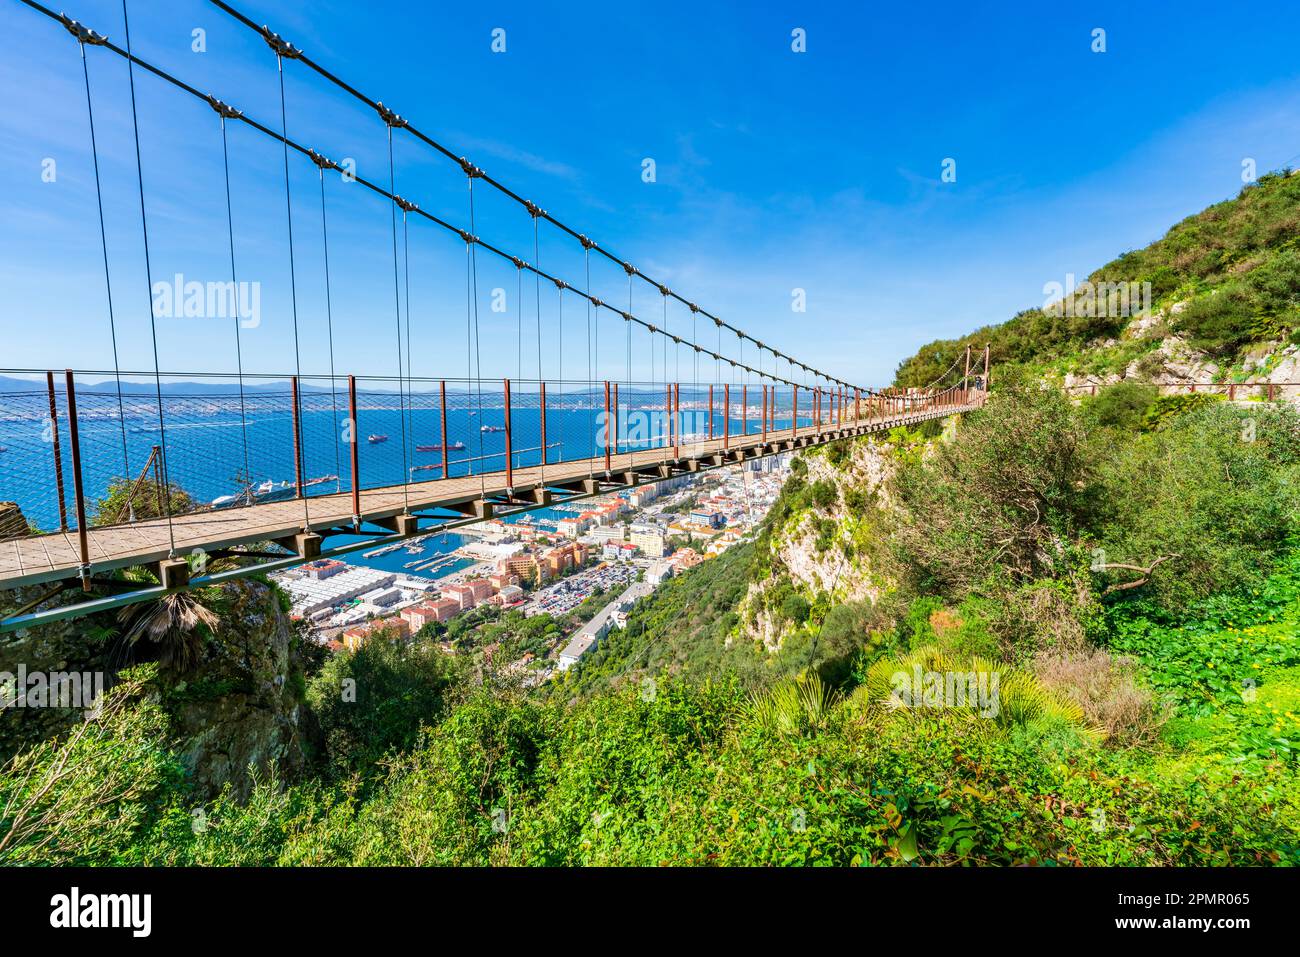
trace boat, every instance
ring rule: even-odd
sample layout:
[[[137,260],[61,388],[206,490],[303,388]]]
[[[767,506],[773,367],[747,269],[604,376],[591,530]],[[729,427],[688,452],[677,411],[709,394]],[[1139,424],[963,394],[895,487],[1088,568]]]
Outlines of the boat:
[[[504,426],[484,425],[479,429],[483,433],[496,433],[505,432],[506,430]]]
[[[419,452],[463,451],[467,448],[464,442],[458,440],[448,444],[439,444],[417,445],[415,450]]]
[[[221,496],[212,500],[211,507],[217,509],[241,503],[249,504],[257,500],[263,500],[280,496],[292,491],[294,487],[291,483],[283,481],[277,482],[267,480],[238,493]]]
[[[386,434],[370,434],[367,439],[368,443],[373,444],[377,444],[385,442],[389,439]]]
[[[251,504],[258,501],[265,501],[288,497],[296,492],[296,484],[286,481],[266,480],[241,492],[217,497],[211,501],[210,505],[214,510],[240,504]],[[306,480],[303,484],[303,489],[338,481],[338,475],[326,475]]]

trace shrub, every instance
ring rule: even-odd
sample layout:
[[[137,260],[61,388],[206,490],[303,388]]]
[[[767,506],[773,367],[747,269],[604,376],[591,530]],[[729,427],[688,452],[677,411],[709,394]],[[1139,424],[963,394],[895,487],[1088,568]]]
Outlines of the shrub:
[[[1129,381],[1123,381],[1106,388],[1084,405],[1092,423],[1098,426],[1122,429],[1134,429],[1140,425],[1147,410],[1158,397],[1158,389],[1152,385]]]
[[[818,509],[827,510],[834,506],[839,500],[839,490],[833,481],[821,479],[812,483],[809,487],[810,502]]]
[[[1151,691],[1139,686],[1135,659],[1123,657],[1115,658],[1104,650],[1090,649],[1076,652],[1040,652],[1032,661],[1032,671],[1045,687],[1064,695],[1080,706],[1088,724],[1104,731],[1108,742],[1124,747],[1152,745],[1157,739],[1161,728],[1168,715],[1165,709],[1156,707]]]
[[[420,643],[404,649],[399,642],[378,635],[354,652],[341,652],[334,656],[308,684],[308,701],[318,717],[333,771],[342,775],[371,769],[376,761],[395,750],[409,749],[416,741],[422,723],[432,721],[440,711],[445,690],[452,684],[455,673],[454,661],[433,644]]]
[[[792,593],[783,600],[780,606],[781,617],[785,620],[797,624],[801,624],[808,620],[810,610],[810,606],[807,600],[800,595]]]
[[[890,544],[901,576],[920,592],[930,591],[959,599],[994,576],[1022,582],[1065,574],[1072,564],[1071,545],[1089,508],[1088,489],[1091,468],[1084,446],[1085,433],[1074,409],[1061,393],[1028,385],[994,393],[983,411],[971,415],[951,443],[940,446],[932,456],[905,461],[892,478],[891,492],[897,506]]]
[[[1240,347],[1253,340],[1256,330],[1256,312],[1249,296],[1241,285],[1232,285],[1192,300],[1175,318],[1174,329],[1186,335],[1191,346],[1219,357],[1233,356]]]
[[[1099,571],[1098,585],[1120,597],[1135,598],[1134,590],[1147,594],[1171,613],[1182,610],[1190,602],[1239,583],[1256,581],[1284,550],[1300,519],[1300,414],[1287,407],[1242,410],[1223,402],[1212,402],[1192,412],[1168,418],[1158,430],[1113,447],[1098,465],[1099,506],[1093,530],[1101,549],[1102,565],[1125,564],[1151,570],[1145,575],[1126,568]],[[1146,578],[1140,589],[1115,589]]]

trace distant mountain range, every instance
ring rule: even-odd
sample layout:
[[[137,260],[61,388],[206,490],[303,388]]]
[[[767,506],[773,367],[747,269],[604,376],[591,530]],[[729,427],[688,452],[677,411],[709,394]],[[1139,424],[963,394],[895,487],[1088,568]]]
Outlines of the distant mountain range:
[[[220,382],[203,382],[181,381],[162,384],[163,394],[182,395],[236,394],[240,391],[238,381]],[[43,391],[47,388],[45,381],[40,379],[28,379],[9,376],[0,376],[0,393]],[[141,395],[154,395],[158,389],[153,382],[128,381],[124,379],[121,384],[122,394]],[[107,389],[116,392],[117,382],[110,376],[95,381],[78,377],[77,382],[78,389],[101,391]],[[282,392],[290,389],[287,381],[271,383],[245,383],[244,392]],[[302,391],[327,392],[327,388],[304,383],[300,387]],[[63,374],[56,371],[55,380],[56,388],[61,390],[63,385]],[[373,387],[368,382],[366,391],[373,391]]]
[[[200,396],[238,394],[240,390],[239,382],[232,378],[220,381],[185,381],[163,382],[161,388],[164,395],[189,395]],[[0,395],[11,393],[43,392],[48,388],[44,379],[31,379],[0,375]],[[110,374],[92,378],[79,375],[76,382],[78,391],[117,392],[117,381]],[[244,382],[244,393],[286,393],[291,387],[286,378],[273,382]],[[121,388],[122,394],[152,396],[158,389],[152,381],[140,381],[137,375],[132,380],[122,379]],[[397,382],[358,378],[358,390],[365,393],[390,392],[397,395]],[[329,388],[302,381],[300,391],[306,393],[327,393]],[[466,394],[475,391],[462,384],[449,382],[447,388],[448,394]],[[416,384],[415,392],[432,392],[436,390],[436,382],[427,380]],[[566,390],[565,395],[584,394],[595,395],[600,388],[585,389],[577,388]],[[483,393],[491,393],[499,384],[499,379],[484,383]],[[55,370],[55,386],[61,393],[63,386],[63,372]],[[346,380],[340,379],[339,392],[346,391]]]

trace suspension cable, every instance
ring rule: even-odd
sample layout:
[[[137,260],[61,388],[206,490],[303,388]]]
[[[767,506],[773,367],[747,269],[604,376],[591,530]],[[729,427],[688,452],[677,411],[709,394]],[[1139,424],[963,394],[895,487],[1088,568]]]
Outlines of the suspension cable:
[[[96,193],[107,301],[120,427],[121,431],[125,479],[130,477],[129,455],[114,309],[107,243],[102,190],[93,107],[85,47],[87,41],[94,42],[94,35],[87,31],[88,36],[84,39],[78,34],[80,56],[82,61]],[[134,521],[133,495],[128,501],[130,521]]]
[[[170,73],[105,40],[100,46],[178,88],[197,98],[207,101],[211,97]],[[282,142],[286,148],[296,150],[309,157],[314,151],[308,147],[289,139],[283,134],[249,117],[246,113],[240,112],[237,118],[252,128],[265,135]],[[309,62],[304,54],[266,29],[259,27],[240,15],[234,14],[259,33],[278,54],[290,59],[298,59]],[[510,194],[536,216],[551,222],[563,231],[574,236],[580,236],[529,201]],[[391,192],[361,176],[353,174],[350,179],[391,201],[397,198]],[[703,309],[699,309],[706,317],[773,352],[774,356],[781,356],[779,352],[763,344]],[[432,214],[416,208],[418,215],[448,230],[464,236],[464,230]],[[27,6],[58,22],[64,22],[68,19],[54,12],[35,0],[20,0]],[[516,257],[475,236],[474,244],[499,257],[513,261]],[[690,302],[678,294],[668,290],[647,277],[643,272],[634,268],[633,274],[654,285],[667,295],[689,306]],[[533,265],[524,266],[537,274],[539,279],[547,279],[555,282],[558,278],[539,270]],[[639,317],[633,316],[633,320],[649,330],[667,336],[662,330],[656,330],[652,324]],[[589,303],[598,309],[602,307],[618,311],[611,305],[589,296]],[[593,249],[610,259],[611,253],[593,243]],[[501,187],[479,169],[476,175],[487,180],[496,187]],[[403,121],[403,128],[408,128],[418,139],[422,136]],[[723,356],[713,353],[715,359],[722,360]],[[229,12],[229,6],[217,3]],[[805,370],[810,371],[809,367],[800,364]],[[876,390],[864,389],[869,394]],[[362,96],[363,102],[372,102]],[[371,104],[381,108],[383,104]],[[383,108],[380,113],[390,112]],[[574,289],[566,284],[565,288]],[[461,162],[468,164],[461,158]],[[794,384],[787,380],[787,384]]]
[[[169,545],[168,558],[175,559],[176,550],[170,495],[170,479],[167,463],[167,448],[157,333],[157,318],[154,312],[152,300],[152,261],[150,253],[144,192],[137,105],[135,96],[133,59],[130,53],[131,46],[127,5],[127,0],[123,0],[122,5],[129,80],[134,144],[137,163],[137,182],[140,201],[141,221],[150,307],[150,323],[154,368],[155,389],[158,405],[162,483],[162,503],[168,531]]]
[[[335,168],[331,162],[316,154],[313,158],[317,160],[319,178],[325,290],[325,296],[330,373],[330,385],[336,456],[336,490],[341,490],[341,451],[339,443],[339,424],[334,347],[332,327],[332,301],[330,277],[328,235],[324,173],[325,167]],[[352,427],[355,434],[355,422]],[[353,434],[354,441],[358,438]]]
[[[403,439],[409,434],[414,444],[415,434],[414,419],[415,403],[412,372],[413,350],[411,344],[411,314],[410,267],[408,210],[403,204],[402,221],[403,247],[402,271],[404,286],[406,351],[407,399],[405,411],[406,427],[403,432]],[[413,472],[409,466],[405,474],[408,481]],[[414,461],[414,451],[410,456],[410,460]]]
[[[399,423],[402,445],[402,465],[403,509],[409,515],[409,461],[407,453],[405,387],[403,376],[402,321],[397,240],[397,211],[399,207],[395,184],[395,170],[392,132],[394,124],[401,121],[393,114],[386,117],[388,161],[390,176],[390,192],[393,197],[390,207],[391,240],[393,261],[396,342],[399,398]]]
[[[251,469],[247,428],[246,399],[243,379],[240,303],[236,264],[227,133],[226,117],[218,110],[222,140],[224,178],[231,274],[235,300],[234,325],[237,365],[237,379],[239,396],[244,467],[244,478],[249,505],[253,502],[252,492],[253,480]]]
[[[281,113],[281,130],[283,138],[283,159],[290,270],[295,372],[297,379],[301,384],[301,367],[296,289],[296,268],[289,169],[285,83],[283,60],[280,48],[275,48],[277,60]],[[305,456],[301,447],[300,420],[291,423],[295,433],[295,468],[301,476]],[[299,492],[302,496],[304,511],[304,533],[310,527],[310,510],[308,497],[299,487]]]
[[[295,50],[295,58],[323,78],[351,96],[374,109],[378,107],[378,101],[372,99],[334,74],[300,50]],[[459,154],[408,123],[404,128],[419,141],[449,159],[459,163],[464,161]],[[223,0],[210,0],[214,5],[250,29],[265,37],[270,33],[269,27],[260,25]],[[535,205],[493,177],[480,171],[480,175],[486,183],[513,201],[532,210]],[[574,239],[586,242],[585,237],[579,232],[548,213],[542,212],[542,216],[553,225]],[[764,348],[769,348],[752,336],[705,311],[706,317],[722,323],[730,330]],[[624,261],[611,251],[592,243],[597,252],[611,261],[621,265]],[[661,284],[637,269],[634,274],[658,288]],[[669,293],[684,305],[691,305],[690,301],[676,293]],[[846,387],[850,384],[835,380]]]
[[[479,423],[479,454],[483,462],[483,430],[482,373],[479,329],[477,277],[476,243],[467,243],[469,271],[469,293],[472,306],[472,324],[474,364],[476,372],[475,381],[475,391]],[[469,216],[470,234],[472,238],[475,222],[475,213],[473,189],[474,170],[467,170],[469,201]],[[486,468],[480,472],[480,492],[486,499]]]
[[[584,240],[585,293],[586,297],[587,366],[587,400],[589,415],[588,435],[593,436],[593,448],[592,455],[588,460],[591,472],[594,476],[596,451],[594,443],[596,415],[593,370],[593,345],[591,303],[590,260],[590,248]]]
[[[541,443],[539,479],[545,488],[545,469],[548,451],[545,436],[545,419],[546,413],[545,404],[542,400],[542,393],[544,389],[543,364],[543,349],[540,296],[540,274],[534,271],[537,345],[537,358],[539,401],[539,418]],[[533,216],[534,234],[534,263],[540,264],[539,222],[537,216]]]
[[[516,304],[517,348],[517,380],[523,380],[522,350],[522,323],[523,301],[522,297],[523,269],[521,263],[517,267],[517,297]]]
[[[628,416],[623,416],[620,412],[617,416],[617,425],[623,432],[625,436],[630,434],[628,419],[631,415],[633,391],[632,368],[632,323],[626,317],[631,315],[633,302],[632,273],[628,270],[628,308],[625,318],[626,382],[624,400],[627,404]],[[631,449],[625,440],[624,445],[629,455],[629,464],[631,461]]]

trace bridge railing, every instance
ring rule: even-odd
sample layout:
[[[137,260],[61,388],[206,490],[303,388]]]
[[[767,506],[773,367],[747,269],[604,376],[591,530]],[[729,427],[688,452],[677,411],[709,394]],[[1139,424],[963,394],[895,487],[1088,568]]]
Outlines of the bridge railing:
[[[200,513],[223,515],[252,505],[301,502],[303,522],[334,521],[393,507],[423,484],[456,478],[470,491],[489,474],[511,480],[526,469],[533,485],[564,466],[582,462],[594,474],[613,465],[695,457],[708,447],[900,418],[922,411],[979,403],[983,393],[954,387],[938,392],[824,390],[758,382],[555,381],[303,376],[165,375],[160,387],[151,375],[61,371],[23,375],[23,386],[0,394],[0,539],[130,525]]]

